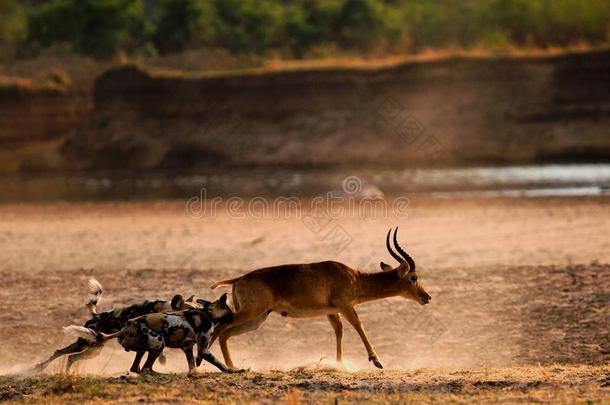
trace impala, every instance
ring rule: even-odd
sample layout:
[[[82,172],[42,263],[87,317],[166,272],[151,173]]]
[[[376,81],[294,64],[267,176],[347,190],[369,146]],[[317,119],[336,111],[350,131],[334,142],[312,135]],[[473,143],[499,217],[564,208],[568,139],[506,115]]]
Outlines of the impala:
[[[221,285],[232,285],[232,296],[235,312],[233,321],[215,330],[213,339],[218,338],[225,362],[230,368],[234,367],[227,344],[229,338],[257,329],[272,311],[285,316],[301,318],[320,316],[327,316],[336,336],[336,361],[342,363],[343,317],[353,326],[363,342],[369,357],[376,367],[383,368],[368,338],[353,306],[365,302],[395,296],[399,296],[416,301],[422,305],[428,304],[431,300],[430,296],[419,283],[414,259],[397,244],[397,227],[393,237],[393,243],[398,255],[390,245],[391,228],[386,237],[386,246],[391,256],[399,262],[398,266],[394,268],[382,262],[380,264],[382,272],[370,273],[355,270],[341,263],[330,261],[307,264],[294,264],[258,269],[236,278],[216,282],[210,287],[214,289]]]

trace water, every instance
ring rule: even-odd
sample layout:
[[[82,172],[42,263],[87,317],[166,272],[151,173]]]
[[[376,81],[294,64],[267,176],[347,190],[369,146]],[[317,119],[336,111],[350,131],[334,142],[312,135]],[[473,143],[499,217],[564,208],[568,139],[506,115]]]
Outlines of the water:
[[[184,199],[205,193],[207,197],[221,196],[226,198],[232,196],[249,197],[260,196],[267,197],[288,196],[307,197],[329,192],[341,192],[347,177],[356,183],[356,188],[363,193],[394,195],[415,194],[424,194],[440,198],[449,198],[465,196],[494,197],[521,197],[530,198],[552,196],[585,196],[610,194],[610,164],[556,164],[546,165],[433,169],[385,169],[381,170],[365,169],[247,169],[213,170],[185,173],[170,172],[70,173],[39,175],[17,175],[0,177],[0,202],[73,201],[108,201]]]

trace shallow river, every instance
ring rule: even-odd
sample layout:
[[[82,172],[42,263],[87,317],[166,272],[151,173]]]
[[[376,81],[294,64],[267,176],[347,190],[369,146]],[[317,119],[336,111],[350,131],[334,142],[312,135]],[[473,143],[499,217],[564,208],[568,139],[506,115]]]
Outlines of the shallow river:
[[[214,170],[182,173],[172,172],[74,173],[39,175],[0,176],[0,202],[47,201],[106,201],[182,199],[205,192],[208,197],[218,196],[263,197],[291,196],[306,197],[327,193],[355,192],[364,195],[395,195],[421,193],[440,198],[450,198],[458,196],[507,197],[582,196],[610,194],[610,164],[555,164],[549,165],[428,169],[292,169],[282,168]]]

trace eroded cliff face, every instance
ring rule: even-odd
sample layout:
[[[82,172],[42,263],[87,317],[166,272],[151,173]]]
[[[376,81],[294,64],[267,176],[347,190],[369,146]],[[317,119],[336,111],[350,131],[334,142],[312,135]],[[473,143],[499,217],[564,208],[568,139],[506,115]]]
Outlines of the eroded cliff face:
[[[3,139],[50,139],[61,133],[68,136],[58,146],[54,167],[74,169],[175,168],[232,165],[442,165],[574,160],[608,160],[610,155],[610,51],[545,58],[457,58],[439,61],[410,63],[383,69],[335,69],[257,73],[208,77],[153,73],[131,66],[110,69],[96,80],[93,111],[80,121],[82,100],[73,110],[74,100],[55,91],[18,102],[9,113],[3,112],[3,126],[13,128],[11,133],[2,132]],[[22,130],[14,117],[28,118],[45,124],[27,124]]]
[[[136,168],[183,167],[214,164],[241,165],[305,165],[372,164],[378,165],[459,164],[575,159],[610,159],[610,51],[548,58],[528,59],[457,59],[403,65],[388,69],[300,71],[217,77],[182,77],[148,73],[131,66],[108,71],[97,80],[94,113],[69,140],[62,151],[69,157],[82,157],[82,167],[129,167]]]
[[[11,79],[6,81],[0,81],[0,172],[12,172],[20,170],[43,169],[51,167],[63,167],[63,157],[57,155],[57,147],[63,143],[67,134],[76,128],[77,123],[90,112],[92,105],[90,98],[71,92],[70,86],[51,82],[40,83],[29,79]]]

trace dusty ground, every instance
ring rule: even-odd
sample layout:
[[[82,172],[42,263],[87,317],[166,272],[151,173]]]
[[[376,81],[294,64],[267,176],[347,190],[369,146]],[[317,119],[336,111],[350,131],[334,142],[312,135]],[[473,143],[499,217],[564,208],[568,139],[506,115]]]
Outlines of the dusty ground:
[[[362,305],[358,309],[367,331],[387,371],[374,371],[356,334],[347,327],[345,342],[346,371],[329,371],[324,368],[333,366],[334,338],[326,319],[294,320],[272,315],[259,331],[231,340],[235,362],[253,371],[241,376],[204,375],[187,381],[183,373],[145,381],[112,377],[1,377],[0,399],[40,400],[81,402],[93,396],[109,399],[167,401],[182,392],[185,400],[233,401],[265,399],[296,403],[301,400],[368,399],[389,402],[451,401],[568,402],[572,399],[610,402],[608,386],[610,299],[610,204],[603,198],[446,200],[412,199],[408,218],[384,217],[355,218],[344,215],[333,219],[329,226],[341,226],[353,240],[340,250],[322,231],[314,233],[299,219],[233,218],[220,209],[215,218],[192,218],[186,212],[183,203],[0,205],[0,360],[0,374],[21,372],[62,344],[61,326],[86,320],[86,279],[93,274],[106,288],[102,309],[154,297],[167,298],[177,292],[211,297],[219,293],[206,289],[212,281],[266,265],[333,258],[373,272],[379,260],[391,261],[384,247],[384,235],[390,225],[400,224],[402,241],[420,265],[424,285],[434,299],[426,308],[397,298]],[[100,358],[82,365],[78,371],[118,375],[126,370],[132,357],[111,343]],[[184,372],[187,364],[178,352],[168,350],[169,364],[156,368],[161,372]],[[49,372],[60,369],[60,360]],[[213,371],[208,365],[201,372]]]
[[[238,375],[211,373],[188,377],[183,374],[168,374],[159,376],[83,377],[62,374],[51,377],[35,377],[18,380],[0,377],[0,400],[17,400],[24,403],[46,403],[50,404],[81,403],[175,403],[178,398],[185,403],[283,403],[295,405],[300,403],[335,404],[348,402],[385,404],[390,403],[414,404],[429,403],[576,403],[609,403],[610,368],[602,366],[569,366],[556,365],[549,367],[450,369],[424,369],[396,371],[347,373],[330,369],[303,368],[285,372],[250,372]]]

